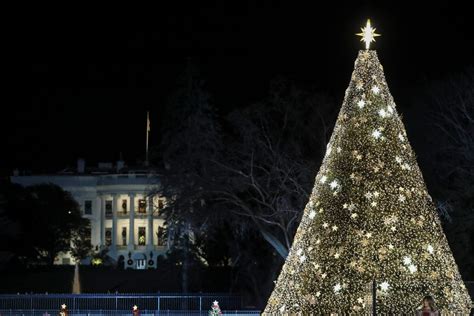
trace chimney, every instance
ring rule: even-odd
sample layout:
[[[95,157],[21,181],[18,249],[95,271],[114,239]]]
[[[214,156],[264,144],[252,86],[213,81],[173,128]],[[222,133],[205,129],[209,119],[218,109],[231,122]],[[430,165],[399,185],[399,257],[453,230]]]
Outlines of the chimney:
[[[116,163],[116,170],[118,174],[124,167],[125,165],[125,162],[122,160],[118,160]]]
[[[77,161],[77,171],[79,174],[83,174],[85,171],[85,160],[81,158],[80,157]]]
[[[120,152],[119,160],[116,163],[116,172],[119,173],[121,169],[123,169],[125,165],[125,163],[123,159],[122,152]]]

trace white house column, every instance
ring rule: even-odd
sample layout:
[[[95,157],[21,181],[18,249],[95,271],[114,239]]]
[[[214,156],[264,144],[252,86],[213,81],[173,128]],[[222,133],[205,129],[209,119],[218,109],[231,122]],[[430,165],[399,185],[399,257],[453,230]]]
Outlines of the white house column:
[[[129,209],[129,235],[128,250],[134,250],[135,240],[134,226],[135,208],[135,193],[129,193],[129,198],[130,202]]]
[[[99,195],[100,201],[100,212],[99,216],[100,224],[100,248],[104,248],[105,244],[105,198],[103,194],[101,194]]]
[[[118,207],[117,205],[118,201],[117,194],[113,194],[112,197],[113,198],[112,205],[112,216],[113,214],[112,223],[112,251],[116,251],[117,241],[117,211]]]
[[[148,225],[146,233],[147,237],[146,244],[148,250],[152,250],[153,248],[153,196],[148,196],[147,207],[147,223]]]

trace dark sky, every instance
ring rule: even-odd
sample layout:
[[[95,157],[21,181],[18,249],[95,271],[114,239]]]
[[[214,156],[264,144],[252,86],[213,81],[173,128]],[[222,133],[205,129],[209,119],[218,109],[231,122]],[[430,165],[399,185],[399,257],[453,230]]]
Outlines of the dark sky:
[[[223,5],[204,6],[200,0],[192,8],[183,3],[174,7],[143,8],[119,14],[108,12],[95,15],[87,13],[72,16],[72,10],[58,14],[54,11],[38,14],[14,34],[15,43],[24,54],[17,56],[18,69],[15,75],[20,100],[4,107],[1,126],[7,141],[6,151],[0,155],[2,174],[16,168],[38,171],[58,170],[68,165],[73,166],[77,157],[84,157],[88,163],[117,160],[120,151],[129,163],[143,156],[145,141],[145,118],[147,109],[151,110],[152,124],[151,145],[158,137],[158,125],[167,118],[160,116],[161,110],[189,56],[200,68],[216,106],[222,114],[236,107],[246,106],[266,96],[270,79],[282,75],[304,86],[315,86],[320,90],[334,96],[340,106],[358,52],[363,46],[355,35],[369,16],[381,35],[375,44],[393,95],[401,112],[412,112],[411,97],[423,82],[458,72],[473,64],[474,26],[471,10],[451,1],[423,6],[414,2],[402,6],[396,1],[358,2],[312,1],[312,5],[298,6],[294,2],[265,1],[260,5],[227,6]]]

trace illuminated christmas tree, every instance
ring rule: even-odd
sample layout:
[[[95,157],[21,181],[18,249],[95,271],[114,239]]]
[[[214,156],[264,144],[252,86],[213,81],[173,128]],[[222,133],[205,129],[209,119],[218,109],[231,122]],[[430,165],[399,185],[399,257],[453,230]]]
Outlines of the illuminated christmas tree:
[[[210,316],[217,316],[222,315],[222,313],[219,306],[218,301],[214,301],[211,307],[211,309],[208,314]]]
[[[413,313],[425,295],[433,295],[440,310],[469,314],[470,298],[461,278],[438,217],[436,209],[428,193],[414,153],[408,141],[404,126],[397,112],[384,77],[383,69],[374,50],[369,50],[369,45],[377,35],[368,22],[359,34],[366,43],[366,49],[359,52],[349,86],[310,198],[295,236],[293,244],[267,305],[265,315],[282,315],[300,312],[304,315],[363,314],[371,311],[371,301],[376,296],[377,313]],[[375,295],[372,292],[371,284],[375,284]]]

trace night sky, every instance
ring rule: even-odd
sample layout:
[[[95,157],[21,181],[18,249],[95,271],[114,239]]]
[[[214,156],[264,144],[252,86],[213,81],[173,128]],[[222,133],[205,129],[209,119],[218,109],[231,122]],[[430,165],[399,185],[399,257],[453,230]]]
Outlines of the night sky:
[[[396,1],[386,4],[348,2],[312,1],[312,6],[297,6],[289,2],[265,1],[260,5],[227,6],[222,5],[204,6],[201,1],[195,1],[194,7],[184,4],[174,7],[141,8],[142,12],[105,13],[94,15],[87,13],[72,17],[72,12],[38,14],[23,28],[19,27],[14,35],[16,44],[24,54],[17,57],[19,66],[15,74],[19,96],[13,104],[4,104],[1,128],[8,144],[1,156],[1,173],[8,174],[13,168],[28,169],[37,172],[56,171],[68,166],[74,166],[77,157],[84,157],[88,164],[116,160],[121,152],[128,163],[144,157],[146,109],[151,111],[151,145],[156,145],[159,138],[159,124],[163,122],[162,109],[189,57],[199,68],[220,114],[224,114],[233,109],[251,104],[266,96],[270,80],[280,74],[304,87],[313,87],[334,97],[339,108],[350,78],[357,52],[364,46],[355,35],[369,16],[381,35],[374,46],[384,67],[388,83],[399,109],[408,119],[417,110],[412,101],[413,94],[425,82],[458,72],[473,64],[474,48],[472,10],[448,1],[442,6],[431,3],[425,7],[412,3],[402,6]]]

